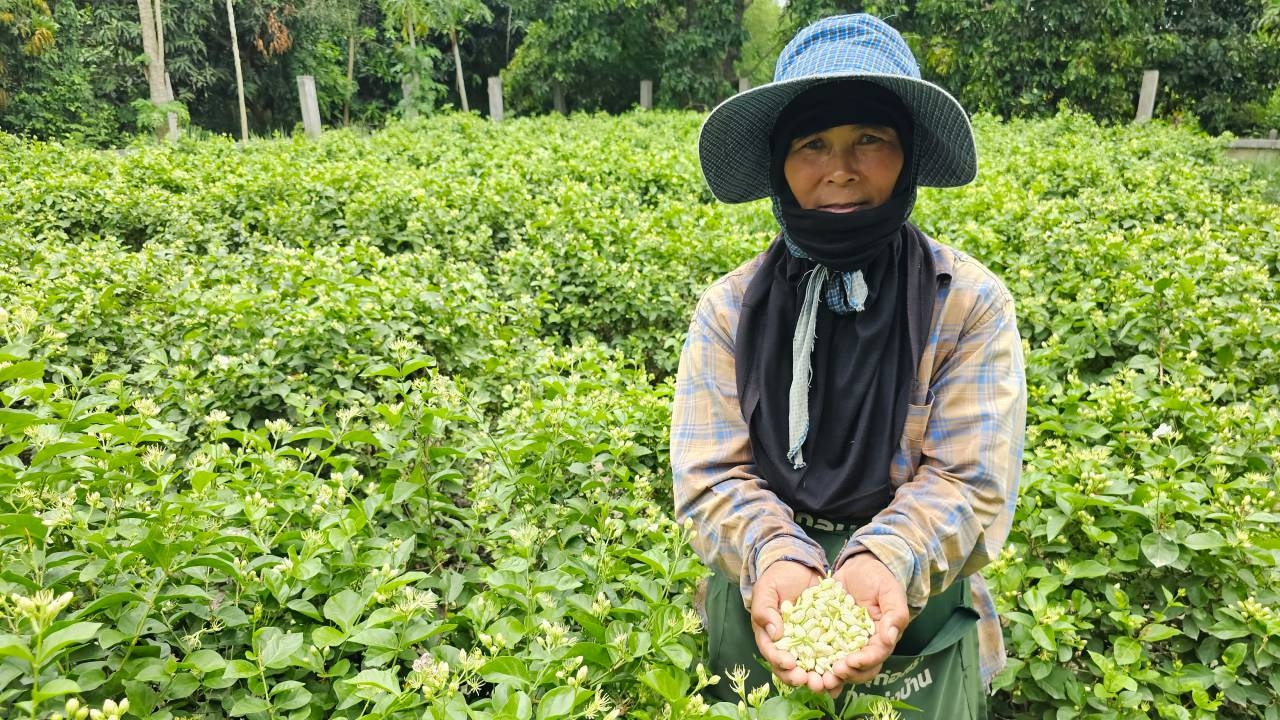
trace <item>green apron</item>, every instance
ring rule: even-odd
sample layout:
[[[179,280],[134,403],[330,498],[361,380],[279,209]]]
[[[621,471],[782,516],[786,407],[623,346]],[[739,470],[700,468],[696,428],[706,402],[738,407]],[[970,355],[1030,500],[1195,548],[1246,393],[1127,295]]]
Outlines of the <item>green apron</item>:
[[[926,606],[908,626],[891,657],[885,662],[878,677],[868,684],[853,686],[855,692],[890,697],[920,708],[920,712],[900,710],[903,720],[925,719],[974,720],[987,717],[986,700],[978,662],[977,613],[972,607],[967,577],[930,599]],[[747,690],[771,681],[772,675],[762,664],[755,641],[749,611],[744,607],[738,583],[717,572],[708,581],[705,610],[708,622],[708,669],[724,678],[737,665],[749,671]],[[823,547],[830,561],[835,561],[849,535],[805,527],[806,533]],[[713,701],[737,702],[726,679],[706,691]]]

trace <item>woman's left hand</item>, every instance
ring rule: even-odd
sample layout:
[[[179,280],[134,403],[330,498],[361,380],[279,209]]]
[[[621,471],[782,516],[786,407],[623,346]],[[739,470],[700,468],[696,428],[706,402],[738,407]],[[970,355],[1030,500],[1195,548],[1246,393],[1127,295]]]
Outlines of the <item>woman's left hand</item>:
[[[860,605],[867,609],[871,617],[876,623],[877,631],[864,648],[836,662],[831,672],[843,683],[860,684],[870,682],[879,674],[882,664],[890,656],[910,619],[905,590],[895,575],[874,555],[867,551],[850,557],[833,575]]]

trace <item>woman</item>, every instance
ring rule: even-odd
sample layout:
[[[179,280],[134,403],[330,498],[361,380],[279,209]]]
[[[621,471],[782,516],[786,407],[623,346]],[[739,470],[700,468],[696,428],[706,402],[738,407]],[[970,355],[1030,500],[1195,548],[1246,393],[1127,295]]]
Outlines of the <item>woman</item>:
[[[1012,300],[1000,281],[972,258],[932,240],[908,221],[919,185],[960,186],[976,177],[976,148],[965,111],[945,90],[921,80],[917,64],[899,33],[873,17],[861,14],[828,18],[802,30],[781,53],[773,82],[738,95],[713,110],[698,139],[702,169],[715,196],[726,203],[769,197],[781,231],[768,249],[709,287],[698,304],[680,360],[671,441],[677,515],[696,523],[695,549],[714,571],[705,598],[711,668],[719,674],[739,664],[752,671],[748,689],[770,679],[757,656],[784,682],[834,693],[845,687],[898,698],[924,711],[911,717],[985,717],[985,685],[1005,662],[1000,625],[979,569],[998,554],[1010,528],[1020,471],[1025,415],[1025,378]],[[795,659],[773,645],[782,635],[781,605],[830,573],[873,615],[878,627],[869,644],[821,675],[796,668]]]

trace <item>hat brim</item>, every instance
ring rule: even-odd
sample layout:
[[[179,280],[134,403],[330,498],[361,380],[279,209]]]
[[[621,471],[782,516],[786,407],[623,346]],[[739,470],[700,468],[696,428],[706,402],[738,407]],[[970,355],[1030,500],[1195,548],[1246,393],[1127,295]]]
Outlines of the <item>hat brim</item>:
[[[840,79],[857,79],[873,82],[896,94],[912,114],[916,155],[917,183],[924,186],[949,187],[967,184],[975,178],[977,170],[976,148],[968,115],[950,94],[930,82],[901,75],[864,73],[840,73],[828,75],[815,75],[769,83],[740,93],[719,104],[703,122],[698,141],[699,158],[703,173],[714,196],[724,203],[739,203],[759,199],[771,195],[769,172],[770,157],[769,138],[779,113],[793,98],[813,86]]]

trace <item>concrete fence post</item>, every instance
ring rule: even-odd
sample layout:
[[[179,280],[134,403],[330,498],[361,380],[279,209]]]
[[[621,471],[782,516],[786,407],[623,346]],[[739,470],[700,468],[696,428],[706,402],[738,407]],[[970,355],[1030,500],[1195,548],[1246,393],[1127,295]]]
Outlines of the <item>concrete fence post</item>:
[[[504,112],[502,90],[502,82],[500,76],[492,76],[488,78],[488,93],[490,116],[492,121],[496,123],[502,122]]]
[[[1135,123],[1143,123],[1152,119],[1159,76],[1159,70],[1149,70],[1144,71]]]
[[[745,92],[751,88],[751,82],[750,78],[744,77],[738,77],[738,92]]]
[[[321,136],[322,130],[318,101],[315,85],[314,76],[308,75],[299,75],[297,79],[300,103],[305,133],[310,139],[316,139]]]
[[[179,136],[178,114],[169,111],[166,116],[168,132],[167,139],[170,142],[176,141]],[[165,75],[165,86],[167,97],[167,102],[171,102],[176,99],[169,74],[166,70]]]
[[[640,88],[640,108],[646,110],[651,110],[653,106],[653,82],[650,80],[642,80]]]

